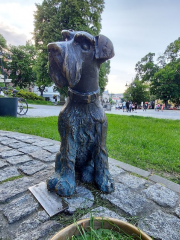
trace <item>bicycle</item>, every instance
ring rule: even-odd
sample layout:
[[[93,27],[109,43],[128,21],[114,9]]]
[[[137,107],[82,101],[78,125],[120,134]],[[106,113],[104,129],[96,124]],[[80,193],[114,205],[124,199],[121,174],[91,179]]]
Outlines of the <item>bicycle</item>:
[[[18,115],[25,115],[27,113],[28,109],[28,104],[24,98],[20,97],[18,97],[18,101],[17,112]],[[18,92],[17,90],[8,88],[6,87],[0,87],[0,94],[4,89],[4,92],[8,95],[12,95],[10,96],[16,97],[16,95]]]

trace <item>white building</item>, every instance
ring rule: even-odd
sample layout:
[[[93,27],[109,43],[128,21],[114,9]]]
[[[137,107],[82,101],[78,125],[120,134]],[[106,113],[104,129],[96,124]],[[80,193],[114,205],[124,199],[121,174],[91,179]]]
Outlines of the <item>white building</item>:
[[[54,90],[55,85],[53,84],[52,86],[48,87],[46,87],[44,93],[43,91],[43,96],[45,99],[45,100],[53,102],[60,101],[60,94],[59,92]],[[33,92],[37,94],[39,96],[41,95],[39,89],[38,91],[38,87],[36,86],[33,87]]]

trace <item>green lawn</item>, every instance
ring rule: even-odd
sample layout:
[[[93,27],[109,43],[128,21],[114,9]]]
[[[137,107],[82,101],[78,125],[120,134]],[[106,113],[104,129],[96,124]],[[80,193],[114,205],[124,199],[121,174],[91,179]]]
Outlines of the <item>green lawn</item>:
[[[180,183],[180,120],[168,120],[151,118],[147,118],[135,116],[124,116],[109,114],[107,115],[108,121],[107,146],[109,157],[113,158],[140,168],[146,170],[151,170],[176,182]],[[57,117],[33,118],[22,118],[0,117],[0,129],[36,135],[47,138],[54,139],[59,141],[60,139],[57,129]]]

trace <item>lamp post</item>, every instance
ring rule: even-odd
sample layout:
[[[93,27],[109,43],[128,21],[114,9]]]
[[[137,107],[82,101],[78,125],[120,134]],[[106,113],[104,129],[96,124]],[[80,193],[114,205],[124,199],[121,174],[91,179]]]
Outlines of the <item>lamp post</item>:
[[[132,88],[137,86],[132,82],[133,83],[131,83],[127,81],[126,82],[125,86],[128,87],[130,87],[130,98],[132,94]],[[129,83],[129,84],[128,85],[128,83]]]
[[[0,50],[0,61],[1,67],[0,65],[1,69],[0,82],[5,82],[4,83],[6,88],[7,77],[9,74],[7,70],[8,69],[4,69],[3,62],[3,56],[4,58],[6,54],[4,53]],[[12,62],[12,59],[9,53],[7,58],[5,58],[5,61],[9,63]],[[10,82],[9,80],[8,82]],[[2,80],[3,78],[3,81]]]

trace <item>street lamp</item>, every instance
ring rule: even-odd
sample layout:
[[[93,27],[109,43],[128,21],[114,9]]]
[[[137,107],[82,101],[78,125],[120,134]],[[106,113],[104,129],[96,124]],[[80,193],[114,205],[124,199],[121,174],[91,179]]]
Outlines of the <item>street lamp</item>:
[[[128,87],[130,87],[130,96],[131,98],[132,89],[133,87],[137,87],[136,86],[133,82],[131,83],[127,81],[126,82],[125,86]],[[130,84],[127,84],[128,83]]]
[[[2,52],[0,49],[0,61],[1,65],[0,67],[1,67],[0,82],[4,82],[6,88],[6,82],[9,82],[10,82],[8,78],[8,81],[7,80],[7,76],[9,76],[9,73],[6,68],[5,70],[4,68],[2,59],[4,58],[2,57],[6,57],[7,54]],[[6,60],[5,61],[10,63],[11,61],[12,63],[12,59],[9,53],[7,58],[4,59]]]

